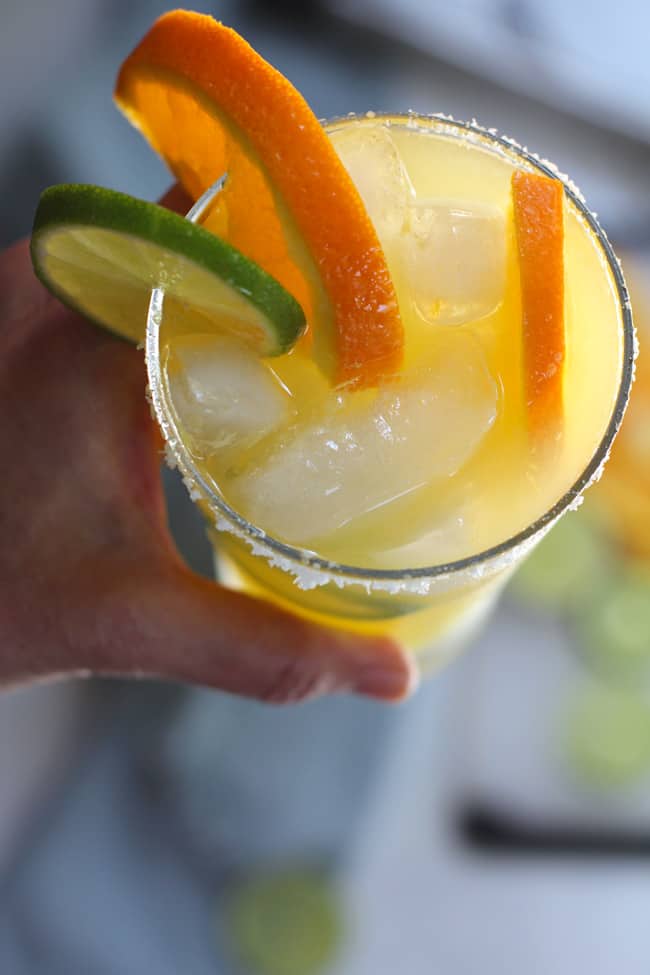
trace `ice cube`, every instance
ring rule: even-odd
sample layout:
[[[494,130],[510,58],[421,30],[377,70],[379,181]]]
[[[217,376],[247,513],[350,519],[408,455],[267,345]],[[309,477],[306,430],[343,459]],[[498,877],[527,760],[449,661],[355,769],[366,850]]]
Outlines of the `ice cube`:
[[[172,404],[184,430],[203,449],[214,450],[227,446],[253,443],[287,420],[289,413],[289,396],[276,377],[260,358],[241,343],[230,337],[206,334],[179,337],[170,342],[167,375]]]
[[[506,239],[504,214],[495,207],[470,201],[419,200],[409,202],[407,209],[407,228],[404,236],[402,257],[405,276],[416,311],[426,320],[436,324],[457,325],[484,317],[494,311],[503,300],[505,285]]]
[[[231,498],[253,523],[290,542],[304,544],[323,537],[437,479],[449,478],[470,459],[495,420],[497,404],[496,384],[487,370],[480,348],[469,340],[440,358],[434,367],[420,369],[404,379],[373,394],[351,392],[340,394],[318,419],[293,427],[277,444],[263,462],[232,479]]]
[[[361,123],[349,123],[345,128],[332,134],[332,140],[337,151],[360,193],[380,239],[385,244],[402,231],[405,219],[407,202],[411,193],[409,179],[388,127],[383,124],[371,126]]]
[[[453,514],[448,513],[439,520],[438,524],[416,540],[407,542],[403,545],[381,550],[373,560],[373,566],[385,569],[412,568],[429,566],[455,560],[469,553],[470,538],[465,510],[461,509]]]

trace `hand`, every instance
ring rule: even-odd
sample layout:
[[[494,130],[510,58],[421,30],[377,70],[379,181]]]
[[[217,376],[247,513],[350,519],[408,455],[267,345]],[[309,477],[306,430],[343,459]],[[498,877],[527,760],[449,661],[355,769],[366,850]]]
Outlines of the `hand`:
[[[145,378],[143,354],[66,309],[42,287],[33,274],[26,240],[0,254],[0,451],[4,462],[0,485],[0,686],[47,676],[88,673],[154,676],[203,684],[268,701],[287,702],[330,692],[351,691],[389,700],[404,697],[413,683],[413,665],[399,647],[389,638],[365,638],[315,625],[257,599],[223,588],[192,573],[179,557],[169,536],[159,473],[161,443],[144,396]],[[163,201],[181,211],[187,202],[177,188]]]

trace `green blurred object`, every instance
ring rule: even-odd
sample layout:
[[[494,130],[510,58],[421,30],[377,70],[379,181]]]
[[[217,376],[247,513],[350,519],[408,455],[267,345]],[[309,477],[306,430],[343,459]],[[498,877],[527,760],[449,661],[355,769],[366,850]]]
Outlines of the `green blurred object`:
[[[615,789],[633,785],[650,773],[650,704],[645,698],[633,692],[595,684],[582,689],[571,704],[567,717],[565,746],[567,757],[575,774],[586,783],[601,789]]]
[[[317,975],[334,959],[343,937],[343,911],[326,874],[316,870],[296,869],[250,877],[237,885],[228,893],[225,906],[226,933],[234,954],[247,972],[256,975]]]
[[[528,605],[547,611],[561,612],[574,611],[593,599],[595,594],[600,592],[611,571],[612,559],[610,548],[604,538],[593,525],[589,518],[581,513],[567,513],[541,542],[516,573],[511,584],[511,590],[515,596]]]
[[[644,671],[650,670],[650,578],[645,571],[625,569],[612,585],[601,593],[599,599],[588,607],[588,611],[576,618],[575,625],[582,652],[587,661],[614,679],[629,678],[638,679]]]

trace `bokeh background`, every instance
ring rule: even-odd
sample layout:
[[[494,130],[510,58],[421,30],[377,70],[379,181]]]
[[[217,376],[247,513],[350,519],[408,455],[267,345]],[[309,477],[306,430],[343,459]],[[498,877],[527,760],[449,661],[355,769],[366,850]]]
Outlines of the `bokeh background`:
[[[282,710],[184,688],[106,682],[75,682],[0,694],[0,972],[10,975],[178,975],[317,975],[463,975],[480,971],[537,975],[647,975],[650,968],[650,379],[643,352],[632,407],[609,471],[582,511],[565,519],[525,567],[477,645],[401,707],[389,708],[344,698]],[[320,117],[370,109],[441,111],[494,126],[554,161],[580,185],[624,259],[640,331],[650,331],[650,99],[650,7],[641,0],[457,0],[329,0],[196,2],[193,6],[231,24],[300,88]],[[0,245],[28,233],[39,191],[58,181],[93,181],[154,200],[170,182],[164,168],[111,104],[116,66],[167,4],[153,0],[0,0]],[[173,476],[165,474],[172,524],[186,557],[199,571],[210,572],[209,553],[196,516]]]

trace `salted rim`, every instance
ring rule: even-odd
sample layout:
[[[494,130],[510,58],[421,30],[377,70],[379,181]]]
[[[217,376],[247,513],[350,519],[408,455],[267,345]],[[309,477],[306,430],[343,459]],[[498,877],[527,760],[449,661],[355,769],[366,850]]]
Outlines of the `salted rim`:
[[[289,572],[301,574],[304,570],[327,574],[334,580],[356,582],[370,586],[374,583],[384,584],[426,581],[474,570],[516,552],[546,530],[565,512],[578,506],[586,489],[600,477],[625,412],[634,375],[635,359],[638,351],[628,292],[620,264],[605,233],[575,184],[553,164],[530,152],[508,136],[498,135],[497,129],[486,129],[475,121],[462,122],[443,114],[423,114],[410,112],[402,115],[372,112],[334,117],[321,122],[329,129],[356,119],[360,122],[376,119],[416,129],[425,124],[444,135],[467,134],[499,148],[504,155],[518,157],[529,166],[563,182],[566,194],[597,240],[612,273],[621,307],[623,323],[623,359],[620,385],[610,419],[600,443],[581,475],[555,504],[527,527],[494,546],[458,560],[425,567],[398,569],[371,569],[330,561],[312,552],[280,541],[245,519],[217,493],[197,468],[178,431],[172,413],[166,403],[160,361],[159,337],[164,297],[163,289],[153,288],[147,317],[146,358],[152,407],[168,447],[167,458],[180,469],[193,501],[203,497],[223,518],[217,520],[217,529],[231,531],[249,542],[255,554],[276,556],[273,561]]]

